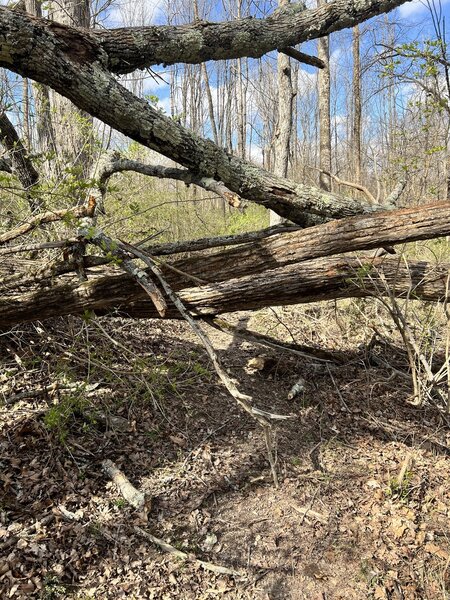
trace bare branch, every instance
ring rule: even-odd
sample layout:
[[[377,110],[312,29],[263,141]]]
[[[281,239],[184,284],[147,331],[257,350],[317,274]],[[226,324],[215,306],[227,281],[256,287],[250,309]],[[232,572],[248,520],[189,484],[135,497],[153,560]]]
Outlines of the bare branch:
[[[191,252],[204,250],[210,248],[214,248],[245,244],[253,242],[284,233],[298,231],[299,227],[282,224],[263,229],[258,231],[226,236],[221,236],[209,238],[200,238],[200,239],[149,246],[146,250],[153,255],[158,256],[171,255],[179,253]]]
[[[221,197],[232,206],[237,208],[241,205],[241,201],[239,197],[228,189],[223,183],[207,177],[202,177],[186,169],[182,169],[171,167],[166,167],[159,165],[150,165],[122,157],[118,152],[112,152],[104,158],[99,169],[98,177],[102,194],[105,192],[106,182],[113,174],[126,171],[131,171],[152,177],[163,179],[172,179],[184,182],[187,186],[194,184]]]
[[[58,221],[65,219],[75,219],[92,215],[93,206],[79,206],[68,210],[50,211],[37,215],[28,221],[19,226],[0,235],[0,245],[10,241],[28,233],[43,224],[46,223]]]
[[[0,25],[4,34],[0,59],[0,65],[48,85],[71,100],[74,104],[140,143],[169,157],[200,177],[222,182],[231,191],[239,196],[253,201],[273,210],[278,214],[300,225],[311,225],[310,214],[338,218],[363,212],[373,212],[381,208],[278,177],[227,152],[210,141],[199,138],[148,104],[145,100],[139,99],[118,83],[105,68],[106,58],[100,46],[85,31],[64,27],[0,7]]]
[[[306,41],[323,37],[335,31],[350,27],[378,14],[385,13],[402,4],[406,0],[336,0],[320,7],[306,10],[302,2],[296,2],[277,10],[267,18],[259,19],[249,17],[224,23],[214,23],[198,21],[189,25],[173,26],[155,26],[98,31],[92,33],[107,55],[109,70],[116,73],[127,73],[157,64],[194,63],[244,57],[258,58],[269,52],[277,49],[282,50]]]
[[[343,180],[336,175],[324,170],[317,167],[312,167],[321,172],[330,177],[337,183],[344,186],[359,190],[365,195],[371,203],[376,204],[377,200],[366,187],[361,184],[345,180]],[[385,204],[387,205],[390,203],[386,202]]]
[[[325,64],[322,60],[317,57],[309,55],[298,50],[294,48],[283,48],[278,51],[302,63],[319,68],[320,69],[325,69]]]
[[[125,244],[114,240],[109,237],[100,230],[92,227],[86,229],[82,226],[79,230],[79,235],[84,237],[86,241],[98,247],[104,252],[109,254],[115,257],[120,267],[134,279],[146,292],[151,299],[161,317],[166,316],[167,305],[163,296],[153,281],[149,278],[148,274],[134,263],[124,249]]]
[[[385,200],[385,203],[388,204],[397,205],[400,198],[406,187],[407,180],[406,176],[398,182],[396,186],[388,196]]]

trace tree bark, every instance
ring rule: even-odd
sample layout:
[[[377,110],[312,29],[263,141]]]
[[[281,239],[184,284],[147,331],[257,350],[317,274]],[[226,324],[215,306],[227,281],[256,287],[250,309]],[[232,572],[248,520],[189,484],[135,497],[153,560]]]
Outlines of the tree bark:
[[[320,188],[326,191],[331,191],[331,177],[327,174],[332,172],[331,155],[331,133],[330,110],[330,68],[329,45],[328,37],[323,37],[318,40],[318,58],[324,63],[324,68],[319,71],[318,76],[318,107],[319,129],[319,164],[320,168],[319,179]],[[326,0],[318,0],[318,6],[322,7],[326,6]]]
[[[40,200],[33,195],[33,187],[37,185],[39,179],[39,175],[34,166],[30,158],[27,150],[20,139],[13,125],[10,121],[5,112],[0,111],[0,141],[9,154],[12,171],[17,177],[23,187],[27,197],[31,212],[33,213],[38,212],[41,207]]]
[[[444,202],[371,215],[366,217],[356,217],[334,221],[315,227],[272,236],[266,239],[257,239],[258,231],[249,243],[242,243],[244,235],[235,237],[243,244],[225,251],[209,252],[180,260],[172,263],[178,270],[209,282],[225,280],[308,260],[340,253],[365,250],[409,242],[440,237],[450,234],[450,202]],[[211,239],[209,244],[204,240],[150,246],[145,249],[152,255],[165,256],[179,252],[196,252],[208,248],[219,247],[230,243],[230,237]],[[69,273],[72,269],[69,263],[50,264],[48,277],[52,278],[58,274]],[[85,256],[86,267],[105,264],[107,260],[97,257]],[[19,233],[25,233],[30,230],[30,224],[35,226],[42,222],[43,216],[37,216],[33,222],[21,225]],[[16,229],[3,235],[0,239],[4,243],[18,237]],[[44,276],[40,273],[37,278],[32,276],[19,279],[21,285],[25,286],[24,279],[33,282]],[[79,217],[84,216],[75,212],[85,208],[78,207],[70,212]],[[53,219],[60,218],[64,211],[59,215],[52,213]],[[7,270],[0,265],[0,272]],[[184,283],[189,283],[189,277]]]
[[[292,132],[292,128],[294,92],[292,82],[290,58],[286,54],[279,52],[277,59],[278,99],[278,117],[275,135],[274,150],[274,173],[278,176],[286,178],[288,173],[290,147]],[[284,220],[276,213],[270,210],[270,226],[280,224]],[[289,0],[279,0],[279,6],[280,8],[289,4]]]
[[[79,110],[69,99],[53,91],[50,94],[50,104],[53,117],[53,123],[56,149],[59,161],[63,166],[80,167],[82,175],[88,176],[91,165],[91,148],[93,119],[88,112]],[[90,0],[58,0],[50,3],[49,16],[53,21],[70,26],[88,29],[90,25]]]
[[[193,63],[249,57],[258,58],[271,51],[297,45],[303,42],[328,35],[332,32],[347,28],[366,20],[373,16],[387,12],[404,3],[406,0],[362,0],[357,3],[352,0],[336,0],[323,6],[305,10],[303,2],[296,2],[279,9],[267,18],[259,19],[248,17],[223,23],[213,23],[201,21],[189,25],[175,26],[170,25],[95,31],[90,34],[98,41],[108,58],[108,67],[110,71],[123,74],[158,64]]]
[[[213,315],[240,310],[252,310],[264,307],[304,303],[322,300],[351,297],[386,296],[385,282],[398,295],[407,295],[412,298],[433,301],[445,299],[448,291],[447,281],[450,268],[449,264],[435,266],[425,262],[410,261],[407,266],[399,258],[362,258],[336,258],[332,257],[313,260],[252,275],[197,287],[180,289],[180,277],[169,270],[164,274],[171,286],[177,289],[182,302],[196,315]],[[99,314],[127,314],[134,317],[157,318],[158,314],[154,306],[140,286],[133,280],[122,275],[111,275],[106,277],[94,277],[83,283],[73,280],[59,284],[48,289],[39,288],[30,292],[0,297],[0,328],[7,328],[24,322],[71,314],[82,314],[87,311],[94,311]],[[174,306],[169,303],[166,318],[181,318]]]
[[[34,99],[36,123],[37,146],[39,151],[46,158],[43,162],[43,170],[47,176],[51,177],[57,173],[57,169],[54,157],[56,152],[55,135],[50,104],[50,89],[45,85],[34,82],[32,85]],[[24,0],[24,11],[31,15],[42,19],[42,9],[40,0]]]
[[[163,269],[170,284],[177,290],[192,287],[192,277],[206,281],[194,292],[182,297],[183,301],[192,302],[195,294],[194,308],[200,307],[202,314],[211,314],[211,307],[220,312],[338,297],[363,296],[373,292],[372,269],[364,266],[373,262],[371,257],[323,259],[335,253],[369,249],[380,246],[441,236],[450,234],[450,203],[446,202],[365,217],[358,217],[332,222],[306,230],[282,234],[250,244],[212,254],[208,252],[177,261]],[[20,292],[12,286],[8,293],[8,278],[4,279],[0,304],[0,328],[24,321],[93,310],[112,310],[120,306],[139,316],[154,315],[145,308],[144,295],[132,279],[109,268],[102,272],[91,273],[88,281],[81,284],[73,275],[65,275],[57,281],[57,273],[63,274],[65,263],[49,266],[48,278],[57,282],[47,289],[42,288],[43,274],[15,282]],[[412,280],[419,298],[433,300],[445,294],[449,265],[433,266],[429,264],[410,262],[407,267],[399,257],[376,259],[373,264],[385,266],[389,283],[394,286],[398,272],[398,294],[409,290],[408,269],[412,272]],[[84,258],[86,267],[99,264],[98,258],[89,256]],[[355,278],[360,278],[366,287],[362,290],[354,284],[346,285]],[[215,295],[218,290],[226,290],[226,296]],[[273,290],[264,283],[265,278],[274,285]],[[424,286],[420,284],[420,275],[426,276]],[[250,292],[252,280],[254,284],[253,297]],[[169,305],[168,316],[175,315]],[[219,286],[229,282],[230,289]],[[233,285],[237,286],[235,295],[231,289]],[[239,304],[239,294],[245,292]]]
[[[360,184],[361,180],[362,154],[361,147],[362,130],[361,126],[362,120],[361,81],[360,48],[360,31],[357,24],[353,29],[353,79],[352,83],[353,91],[353,115],[352,138],[352,147],[354,172],[351,178],[355,183]]]

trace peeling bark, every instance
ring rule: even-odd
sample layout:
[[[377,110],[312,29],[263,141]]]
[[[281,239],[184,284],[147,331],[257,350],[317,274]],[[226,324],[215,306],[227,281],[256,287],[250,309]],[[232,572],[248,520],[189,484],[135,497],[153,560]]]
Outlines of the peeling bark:
[[[445,294],[449,265],[433,266],[424,262],[419,263],[411,262],[408,268],[399,258],[373,259],[369,257],[325,259],[321,257],[344,251],[361,250],[383,245],[430,238],[450,234],[450,203],[441,203],[414,209],[404,209],[393,212],[332,222],[306,230],[282,234],[251,244],[212,254],[204,253],[172,263],[176,270],[162,266],[166,278],[175,290],[191,288],[193,276],[207,282],[181,298],[202,314],[301,302],[309,302],[319,299],[370,295],[375,289],[371,278],[373,271],[364,265],[382,265],[389,283],[394,286],[398,272],[398,294],[409,290],[408,269],[411,268],[412,280],[419,298],[435,300]],[[57,265],[50,269],[52,285],[47,289],[39,288],[35,290],[33,280],[16,282],[21,292],[12,287],[8,293],[5,280],[0,302],[0,327],[31,320],[92,310],[109,311],[119,307],[136,316],[156,316],[147,306],[145,292],[129,277],[108,269],[102,273],[89,273],[89,280],[81,284],[71,275],[54,280],[59,271]],[[366,287],[361,290],[355,283],[348,285],[348,279],[360,278]],[[98,264],[98,257],[85,257],[86,266]],[[426,286],[420,283],[420,274],[426,277]],[[167,316],[172,317],[174,313],[169,305]],[[180,272],[189,274],[184,278]]]
[[[209,282],[220,281],[249,274],[261,273],[266,269],[273,269],[302,261],[347,252],[367,250],[380,247],[450,235],[450,202],[444,202],[379,214],[349,218],[331,222],[304,230],[286,232],[263,239],[257,239],[261,233],[247,234],[235,237],[242,245],[213,253],[206,253],[178,260],[172,264],[178,270]],[[225,239],[220,238],[151,246],[145,249],[149,254],[161,256],[183,252],[196,251],[228,244],[233,240],[228,235]],[[42,272],[18,280],[22,286],[59,274],[70,273],[73,269],[73,264],[60,262],[49,266]],[[105,264],[106,260],[98,257],[88,256],[85,259],[85,268]],[[190,285],[190,279],[181,277],[179,285]],[[7,231],[6,235],[8,240],[14,239],[17,235]],[[272,233],[272,228],[264,231],[264,235]],[[75,210],[84,210],[83,206]],[[16,274],[13,281],[17,280]]]

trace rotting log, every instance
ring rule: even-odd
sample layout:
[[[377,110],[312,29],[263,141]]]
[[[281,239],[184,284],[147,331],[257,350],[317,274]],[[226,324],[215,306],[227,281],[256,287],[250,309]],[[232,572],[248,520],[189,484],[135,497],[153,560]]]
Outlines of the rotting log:
[[[396,295],[431,301],[443,300],[448,290],[447,281],[450,270],[450,264],[434,265],[421,261],[412,261],[407,264],[400,257],[368,258],[341,257],[316,259],[229,280],[193,287],[170,270],[165,275],[171,286],[179,292],[179,297],[195,315],[212,315],[241,310],[259,309],[268,306],[287,305],[339,298],[372,296],[386,294],[385,282]],[[17,291],[0,296],[0,328],[7,328],[24,322],[71,314],[82,314],[87,311],[94,311],[98,314],[118,314],[136,317],[158,317],[156,311],[143,290],[128,276],[122,274],[95,275],[83,283],[71,276],[47,289],[39,288],[21,293]],[[179,312],[168,302],[167,318],[179,318]]]
[[[450,235],[450,202],[443,202],[369,215],[362,215],[333,221],[305,229],[272,236],[255,242],[205,256],[203,264],[204,273],[195,269],[197,258],[191,258],[180,262],[177,267],[199,277],[209,280],[209,273],[215,273],[214,281],[227,279],[231,277],[258,272],[263,269],[271,269],[290,264],[343,253],[372,249],[415,241],[431,239]],[[154,251],[149,247],[149,253]]]

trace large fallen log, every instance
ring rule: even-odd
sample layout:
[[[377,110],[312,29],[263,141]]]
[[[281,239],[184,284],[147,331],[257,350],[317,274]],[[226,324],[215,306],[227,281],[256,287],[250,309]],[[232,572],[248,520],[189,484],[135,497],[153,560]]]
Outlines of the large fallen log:
[[[392,211],[352,217],[332,221],[303,230],[272,236],[262,240],[205,256],[202,263],[193,258],[177,263],[177,267],[203,279],[218,281],[275,268],[302,261],[344,253],[377,248],[450,235],[450,202],[443,202]],[[201,272],[195,267],[201,264]]]
[[[236,237],[238,241],[245,240],[245,235],[249,236],[250,242],[230,249],[195,255],[185,259],[179,259],[173,264],[177,269],[208,282],[215,282],[257,273],[306,260],[354,251],[365,250],[408,242],[445,236],[450,234],[450,202],[442,202],[417,207],[353,217],[330,222],[303,230],[298,230],[260,239],[256,235],[246,234]],[[147,249],[150,254],[157,256],[175,254],[179,252],[200,251],[230,243],[231,237],[206,240],[151,246]],[[74,270],[74,266],[69,260],[56,264],[51,264],[46,273],[41,269],[37,276],[29,274],[28,281],[34,283],[47,277],[52,278]],[[85,268],[106,264],[108,260],[92,256],[85,259]],[[182,279],[183,286],[190,285],[189,279]],[[24,277],[19,282],[24,285]],[[21,279],[14,275],[15,280]]]
[[[166,277],[175,290],[183,290],[182,299],[203,314],[218,314],[223,312],[331,298],[366,295],[375,291],[371,286],[371,271],[362,278],[363,287],[349,284],[361,270],[356,259],[314,260],[333,254],[379,247],[383,245],[430,238],[450,234],[450,202],[338,220],[304,230],[285,233],[222,251],[196,253],[189,258],[179,259],[163,269]],[[137,316],[153,316],[144,294],[128,276],[108,267],[90,273],[88,282],[81,283],[72,275],[63,273],[74,266],[67,262],[62,262],[24,280],[13,274],[11,284],[6,276],[0,289],[0,327],[6,327],[26,321],[60,315],[83,313],[86,309],[104,313],[119,308]],[[397,284],[398,293],[405,293],[412,285],[416,287],[415,294],[425,299],[437,299],[445,294],[446,265],[436,269],[426,263],[411,263],[411,280],[406,266],[396,258],[373,264],[382,264],[390,285]],[[85,257],[86,268],[100,264],[98,257]],[[419,285],[422,271],[427,277],[426,284]],[[36,288],[49,281],[52,286],[47,289]],[[431,288],[429,276],[437,276]],[[169,308],[169,316],[174,317],[174,311]]]
[[[386,291],[386,284],[399,296],[435,301],[445,298],[448,291],[447,281],[450,271],[450,264],[434,265],[421,261],[412,261],[407,264],[400,257],[368,258],[343,258],[321,258],[224,281],[193,287],[170,270],[166,274],[168,281],[179,293],[180,298],[196,315],[211,315],[240,310],[258,309],[267,306],[286,305],[338,298],[384,295]],[[143,289],[127,276],[120,274],[94,276],[84,283],[72,278],[46,289],[41,288],[23,293],[17,292],[0,297],[0,328],[7,328],[23,322],[70,314],[82,314],[88,311],[94,311],[98,314],[128,314],[135,317],[159,317]],[[179,312],[168,302],[167,318],[179,318]]]

